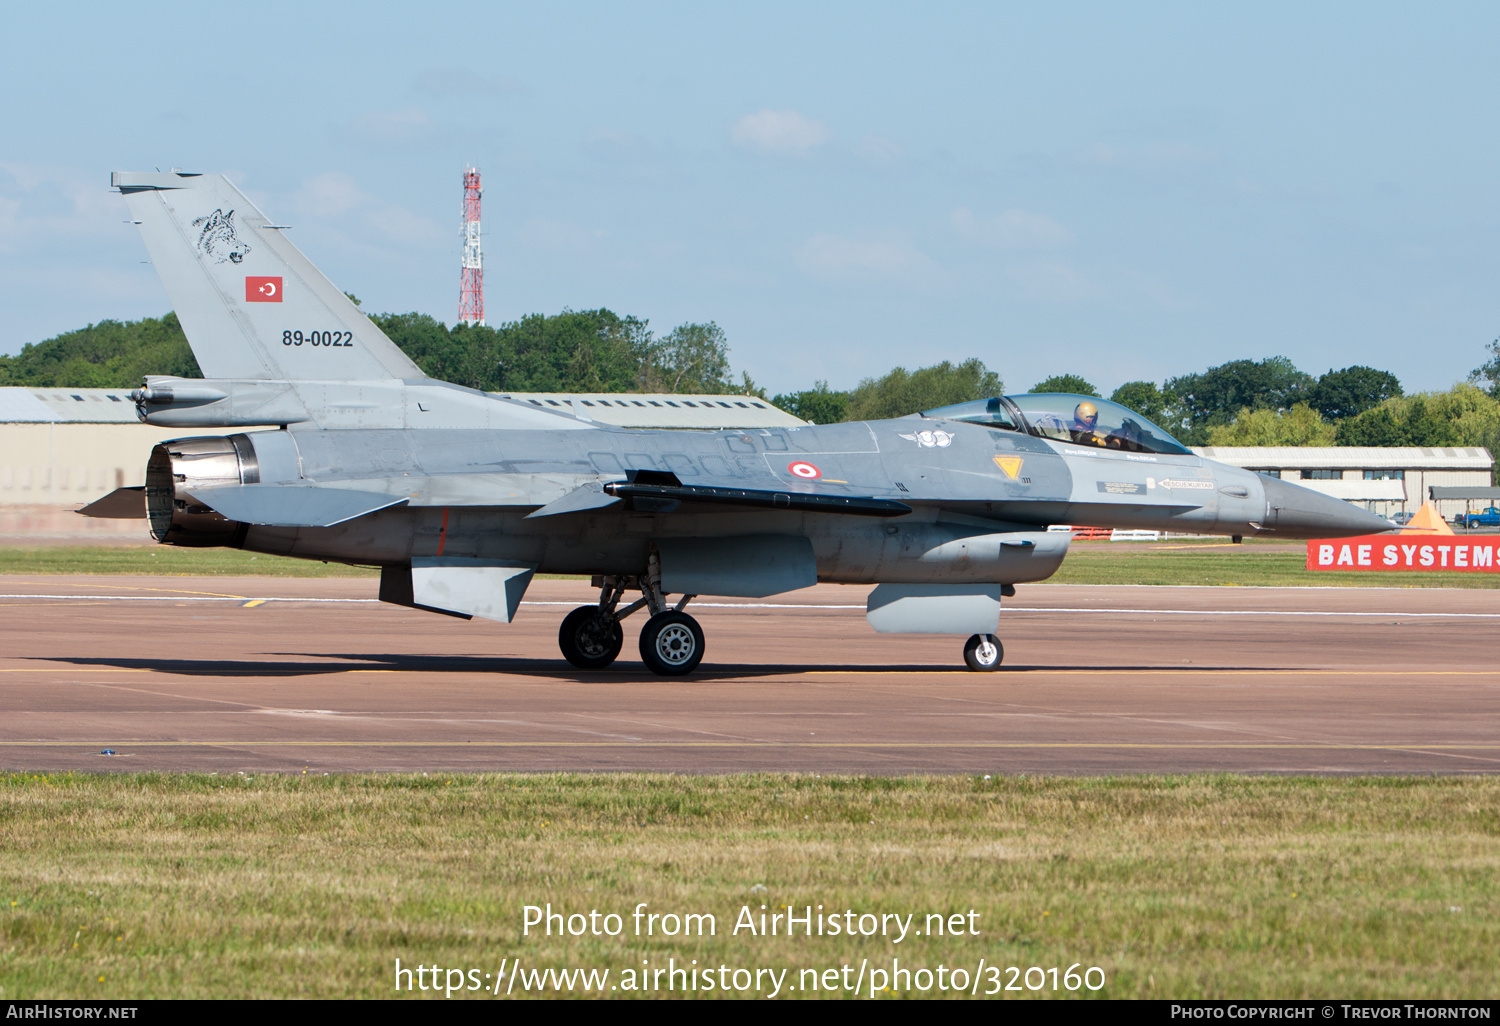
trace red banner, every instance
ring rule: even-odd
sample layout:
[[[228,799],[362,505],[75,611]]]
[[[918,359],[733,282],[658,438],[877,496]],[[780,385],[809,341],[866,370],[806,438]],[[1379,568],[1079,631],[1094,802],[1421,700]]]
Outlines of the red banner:
[[[1500,536],[1467,537],[1454,535],[1372,535],[1334,540],[1311,540],[1307,542],[1306,569],[1318,571],[1338,571],[1495,572],[1500,569]]]

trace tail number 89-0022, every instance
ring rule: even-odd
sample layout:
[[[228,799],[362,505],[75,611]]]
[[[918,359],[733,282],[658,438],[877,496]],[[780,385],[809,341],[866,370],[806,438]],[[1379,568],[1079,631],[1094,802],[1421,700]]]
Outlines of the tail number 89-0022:
[[[315,346],[344,347],[352,347],[352,331],[313,331],[305,333],[301,331],[285,330],[283,334],[283,345],[290,346],[300,346],[305,343]]]

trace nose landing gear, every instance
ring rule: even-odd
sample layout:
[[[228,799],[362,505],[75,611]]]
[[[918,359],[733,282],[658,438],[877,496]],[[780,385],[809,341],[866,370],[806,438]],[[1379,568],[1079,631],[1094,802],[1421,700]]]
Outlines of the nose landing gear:
[[[1003,659],[1003,646],[999,638],[992,634],[976,635],[970,637],[964,647],[964,660],[969,669],[978,672],[986,672],[998,670]]]

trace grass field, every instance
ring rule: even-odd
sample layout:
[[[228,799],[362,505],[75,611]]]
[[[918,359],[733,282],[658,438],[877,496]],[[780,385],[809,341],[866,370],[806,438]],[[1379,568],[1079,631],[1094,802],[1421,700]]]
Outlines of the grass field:
[[[1216,540],[1171,542],[1162,544],[1093,542],[1075,543],[1052,583],[1243,586],[1309,586],[1491,588],[1500,586],[1500,575],[1477,573],[1308,572],[1303,551],[1269,543],[1233,545]],[[254,554],[228,549],[198,549],[156,546],[114,548],[80,547],[0,548],[0,574],[161,574],[195,576],[376,577],[378,570]]]
[[[32,575],[41,574],[154,574],[194,576],[341,577],[379,577],[379,570],[259,554],[224,548],[191,548],[161,545],[120,547],[92,546],[0,547],[0,574]]]
[[[893,779],[763,775],[729,776],[419,776],[0,776],[0,999],[58,997],[393,997],[395,963],[478,971],[460,987],[521,958],[520,997],[532,969],[608,968],[613,986],[630,970],[669,964],[786,971],[782,996],[811,997],[803,971],[855,967],[964,968],[971,984],[978,965],[1103,970],[1105,997],[1485,997],[1500,988],[1495,951],[1500,938],[1500,780],[1193,777],[1086,779],[944,777]],[[975,915],[978,936],[760,937],[731,933],[742,906],[904,914]],[[522,937],[522,906],[550,902],[556,911],[622,915],[621,937]],[[714,913],[715,937],[634,937],[630,913],[642,901],[655,913]],[[1041,991],[1000,992],[1010,998],[1054,997],[1050,972]]]
[[[1295,587],[1318,586],[1488,589],[1500,586],[1500,574],[1480,573],[1335,572],[1306,570],[1305,549],[1267,543],[1226,544],[1221,541],[1152,544],[1095,542],[1074,543],[1059,572],[1048,583]]]

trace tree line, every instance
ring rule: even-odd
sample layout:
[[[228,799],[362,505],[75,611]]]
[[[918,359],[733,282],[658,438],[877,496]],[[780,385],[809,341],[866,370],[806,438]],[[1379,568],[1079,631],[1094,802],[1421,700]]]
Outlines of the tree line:
[[[429,376],[489,392],[675,392],[758,395],[796,416],[817,423],[881,419],[1000,394],[1005,390],[1000,376],[977,358],[910,369],[899,367],[840,391],[819,380],[812,388],[768,397],[745,373],[733,374],[725,332],[715,322],[682,324],[658,336],[645,320],[602,309],[531,315],[495,326],[444,323],[423,313],[373,314],[370,318]],[[1446,391],[1407,396],[1392,373],[1359,364],[1313,377],[1282,356],[1239,360],[1157,382],[1141,380],[1124,383],[1107,397],[1159,424],[1187,444],[1221,446],[1256,445],[1452,446],[1481,445],[1500,453],[1500,339],[1486,346],[1487,360],[1463,382]],[[145,374],[202,377],[175,314],[129,322],[107,320],[27,346],[14,356],[0,356],[0,386],[134,388]],[[1040,381],[1028,391],[1102,395],[1085,377],[1066,373]]]

